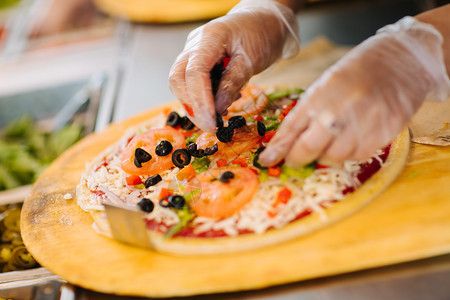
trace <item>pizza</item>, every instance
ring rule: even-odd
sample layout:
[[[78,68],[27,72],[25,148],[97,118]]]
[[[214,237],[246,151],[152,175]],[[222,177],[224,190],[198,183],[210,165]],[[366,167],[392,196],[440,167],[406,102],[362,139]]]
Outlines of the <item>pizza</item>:
[[[258,158],[260,153],[275,134],[286,115],[302,99],[303,89],[293,88],[268,92],[257,86],[249,85],[241,92],[241,98],[231,105],[227,117],[217,116],[217,134],[202,132],[187,117],[193,113],[189,106],[170,105],[162,113],[135,127],[129,129],[122,138],[99,154],[94,160],[88,163],[77,187],[77,202],[82,209],[90,213],[94,220],[94,227],[99,233],[111,236],[103,205],[106,202],[141,210],[147,226],[148,237],[154,249],[167,253],[192,254],[224,253],[255,249],[287,241],[338,221],[364,206],[392,182],[400,172],[407,158],[409,146],[409,136],[406,130],[389,145],[376,151],[371,158],[363,161],[346,161],[340,166],[328,166],[313,162],[299,169],[290,168],[282,162],[275,166],[267,168],[260,165]]]

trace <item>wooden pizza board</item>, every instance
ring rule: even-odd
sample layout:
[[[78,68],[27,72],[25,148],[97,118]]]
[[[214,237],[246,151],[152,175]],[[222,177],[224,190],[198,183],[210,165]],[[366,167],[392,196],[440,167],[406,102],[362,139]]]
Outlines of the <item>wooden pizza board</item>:
[[[91,216],[78,207],[75,200],[65,200],[64,195],[68,193],[73,195],[86,161],[93,159],[102,149],[120,137],[128,126],[138,123],[153,115],[153,111],[109,127],[104,133],[91,135],[64,154],[47,170],[34,186],[30,195],[24,203],[21,222],[23,238],[28,249],[43,266],[74,284],[106,293],[153,296],[169,296],[231,291],[257,288],[424,258],[450,252],[450,200],[450,148],[412,144],[409,162],[400,176],[382,195],[357,213],[342,221],[311,234],[279,245],[254,251],[225,255],[195,256],[173,256],[125,245],[97,234],[93,229]]]
[[[77,206],[75,199],[67,200],[63,196],[68,193],[75,196],[75,188],[87,161],[91,160],[106,147],[118,139],[129,126],[139,123],[158,113],[162,109],[155,109],[110,127],[103,133],[89,136],[66,152],[48,168],[34,186],[23,207],[21,222],[23,239],[28,249],[43,266],[72,283],[93,290],[114,294],[165,297],[255,289],[269,286],[431,257],[450,252],[450,184],[450,147],[429,146],[412,144],[408,163],[396,181],[374,201],[351,216],[337,223],[303,237],[263,249],[225,255],[181,256],[169,255],[129,246],[99,235],[93,230],[91,217]]]

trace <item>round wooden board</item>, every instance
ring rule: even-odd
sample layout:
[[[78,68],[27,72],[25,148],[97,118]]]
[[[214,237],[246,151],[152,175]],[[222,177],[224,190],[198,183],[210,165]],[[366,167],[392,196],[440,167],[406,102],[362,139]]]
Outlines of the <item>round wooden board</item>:
[[[21,222],[23,239],[28,249],[43,266],[74,284],[101,292],[128,295],[163,297],[234,291],[260,288],[280,284],[428,257],[450,252],[450,218],[446,215],[450,208],[450,189],[448,183],[450,179],[450,148],[413,145],[409,163],[397,180],[381,196],[357,213],[335,224],[313,233],[278,245],[241,253],[201,256],[174,256],[129,246],[99,235],[92,228],[92,217],[78,207],[75,199],[65,201],[64,196],[67,192],[75,196],[75,189],[87,161],[91,160],[106,147],[119,139],[128,127],[139,123],[161,112],[164,108],[159,108],[111,126],[103,133],[89,136],[66,152],[49,167],[34,186],[23,207]]]
[[[172,23],[211,19],[224,15],[234,6],[240,1],[238,0],[226,0],[216,1],[194,0],[129,0],[125,1],[119,0],[93,0],[98,8],[106,13],[134,21],[139,22]]]

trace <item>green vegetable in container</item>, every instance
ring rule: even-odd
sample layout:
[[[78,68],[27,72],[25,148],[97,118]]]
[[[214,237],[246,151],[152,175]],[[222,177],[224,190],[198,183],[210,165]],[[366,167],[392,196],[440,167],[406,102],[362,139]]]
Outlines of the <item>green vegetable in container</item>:
[[[54,133],[47,133],[39,129],[33,120],[30,116],[23,116],[7,124],[0,134],[0,191],[15,188],[24,185],[33,183],[50,163],[63,152],[81,138],[82,134],[82,126],[75,124],[71,124]]]

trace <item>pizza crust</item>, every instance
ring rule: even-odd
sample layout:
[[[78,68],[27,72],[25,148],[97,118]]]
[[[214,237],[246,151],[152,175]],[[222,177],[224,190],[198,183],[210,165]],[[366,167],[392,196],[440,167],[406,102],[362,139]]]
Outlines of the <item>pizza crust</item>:
[[[311,232],[332,224],[350,215],[363,207],[375,198],[391,184],[399,174],[407,161],[410,144],[410,132],[406,129],[392,142],[389,155],[381,169],[377,172],[359,188],[344,199],[326,209],[326,220],[322,220],[316,212],[287,225],[280,229],[272,229],[260,234],[246,234],[233,237],[197,238],[176,237],[168,239],[161,233],[154,231],[148,231],[149,240],[152,248],[160,252],[183,255],[213,254],[228,253],[251,250],[277,244],[306,235]],[[103,235],[111,236],[109,225],[104,212],[97,210],[89,210],[94,222],[94,228]],[[90,191],[83,179],[77,188],[77,200],[82,208],[84,200],[88,202]]]

